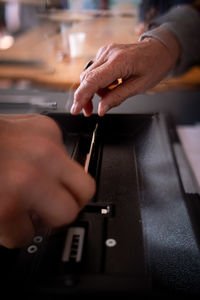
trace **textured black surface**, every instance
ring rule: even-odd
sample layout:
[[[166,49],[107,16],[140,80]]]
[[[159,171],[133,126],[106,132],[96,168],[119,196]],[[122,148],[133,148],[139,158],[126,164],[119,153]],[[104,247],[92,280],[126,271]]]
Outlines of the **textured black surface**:
[[[19,288],[21,284],[28,287],[26,291],[35,300],[47,296],[47,299],[59,299],[71,295],[140,295],[144,293],[164,295],[200,295],[200,254],[198,244],[198,216],[194,213],[199,209],[198,194],[194,197],[185,193],[182,186],[174,156],[172,144],[164,117],[160,114],[108,115],[100,119],[96,114],[88,118],[59,113],[50,115],[57,121],[63,132],[63,136],[68,153],[82,161],[88,150],[88,143],[91,138],[96,122],[100,122],[97,134],[97,146],[92,162],[97,170],[93,173],[97,182],[97,193],[91,201],[95,204],[102,203],[113,204],[113,213],[107,217],[87,212],[82,212],[75,223],[85,226],[87,233],[82,263],[78,265],[62,264],[60,259],[67,231],[67,227],[50,236],[46,235],[44,241],[40,246],[39,252],[34,256],[27,255],[26,248],[12,252],[0,247],[0,257],[2,269],[10,283],[13,278]],[[114,238],[117,243],[115,247],[109,248],[104,245],[107,238]],[[187,201],[196,199],[194,203]]]
[[[136,152],[140,177],[141,206],[144,234],[148,249],[148,254],[151,272],[153,280],[153,287],[155,290],[176,291],[183,291],[189,293],[195,294],[200,292],[200,253],[184,198],[185,196],[179,180],[178,173],[173,159],[171,146],[163,120],[161,119],[158,127],[156,122],[152,122],[151,126],[149,126],[140,139]]]

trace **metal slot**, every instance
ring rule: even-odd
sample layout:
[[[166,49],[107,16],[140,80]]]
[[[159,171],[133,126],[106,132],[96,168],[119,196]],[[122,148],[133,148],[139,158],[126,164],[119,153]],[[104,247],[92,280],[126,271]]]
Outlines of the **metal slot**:
[[[82,257],[83,248],[85,233],[85,228],[83,227],[70,227],[68,230],[66,238],[63,252],[62,257],[62,262],[73,262],[77,263],[81,261]]]
[[[87,213],[92,213],[99,214],[103,216],[113,216],[114,211],[114,207],[113,204],[101,203],[93,203],[86,205],[82,210],[83,214],[84,212]]]

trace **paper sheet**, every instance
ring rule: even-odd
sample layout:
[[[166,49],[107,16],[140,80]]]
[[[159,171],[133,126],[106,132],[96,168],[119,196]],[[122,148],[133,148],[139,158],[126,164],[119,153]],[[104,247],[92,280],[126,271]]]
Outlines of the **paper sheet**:
[[[197,181],[197,182],[200,187],[200,124],[195,124],[197,125],[177,126],[177,132],[178,134],[183,147],[183,149],[189,162]]]

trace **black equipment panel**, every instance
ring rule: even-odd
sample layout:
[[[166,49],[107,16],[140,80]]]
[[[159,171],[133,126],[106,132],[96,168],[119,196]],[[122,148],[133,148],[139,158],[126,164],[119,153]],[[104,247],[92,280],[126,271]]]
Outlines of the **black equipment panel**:
[[[200,283],[199,222],[192,212],[192,200],[198,211],[200,202],[199,194],[191,195],[186,194],[183,188],[173,149],[174,137],[171,133],[164,117],[160,114],[112,115],[108,114],[101,118],[96,115],[86,118],[82,116],[71,116],[69,113],[48,114],[57,122],[63,133],[63,137],[67,153],[83,165],[89,149],[93,131],[98,122],[98,127],[95,144],[88,170],[97,182],[97,190],[95,196],[80,213],[77,219],[73,224],[55,231],[48,230],[44,233],[38,232],[31,244],[21,249],[11,250],[0,247],[0,258],[2,278],[2,285],[9,290],[10,285],[14,294],[25,294],[31,299],[66,299],[70,296],[80,295],[97,296],[111,295],[124,296],[146,294],[183,294],[196,295],[200,294]]]

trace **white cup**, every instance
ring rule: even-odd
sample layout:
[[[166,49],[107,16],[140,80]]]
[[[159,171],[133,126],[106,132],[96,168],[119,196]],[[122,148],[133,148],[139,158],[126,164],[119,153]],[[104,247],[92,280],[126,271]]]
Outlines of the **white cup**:
[[[83,56],[84,50],[84,45],[86,34],[83,32],[78,32],[76,33],[69,33],[69,45],[70,57],[73,58],[79,57]]]

